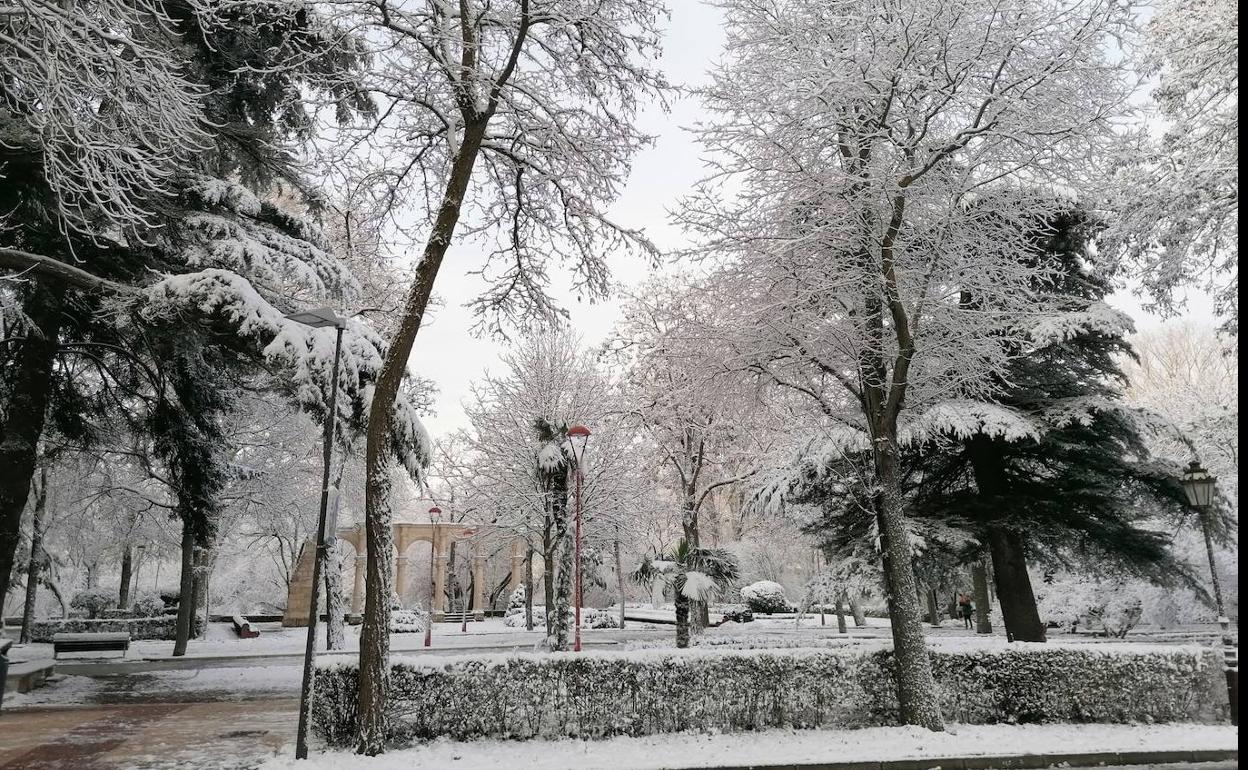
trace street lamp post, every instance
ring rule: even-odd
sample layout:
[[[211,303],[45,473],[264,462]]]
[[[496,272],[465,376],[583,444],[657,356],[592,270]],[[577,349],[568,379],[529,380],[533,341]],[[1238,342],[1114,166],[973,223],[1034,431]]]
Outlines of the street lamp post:
[[[314,678],[315,641],[322,566],[325,556],[326,522],[330,489],[330,472],[336,425],[336,398],[338,387],[338,372],[343,332],[346,322],[329,308],[320,308],[315,310],[303,311],[286,316],[290,320],[315,328],[333,327],[336,331],[334,359],[331,374],[331,385],[325,420],[323,451],[323,474],[310,596],[308,626],[303,670],[296,744],[296,759],[306,759],[308,755],[307,735]]]
[[[1232,724],[1238,724],[1238,664],[1237,650],[1233,647],[1230,632],[1230,621],[1225,609],[1220,582],[1217,571],[1209,520],[1217,479],[1194,459],[1184,472],[1181,481],[1189,503],[1197,509],[1205,545],[1224,652]]]
[[[432,533],[429,576],[430,586],[430,598],[424,643],[424,647],[430,647],[432,639],[432,622],[433,624],[436,585],[435,578],[435,566],[437,554],[437,530],[438,522],[437,518],[441,513],[441,508],[434,506],[429,509],[429,513],[432,527]]]
[[[573,649],[578,652],[582,650],[581,637],[582,577],[581,556],[582,485],[583,481],[583,464],[587,443],[591,433],[585,426],[577,424],[569,428],[567,434],[573,449],[575,460],[575,476],[576,482],[575,499],[576,507],[575,530],[574,576],[575,586],[574,644]]]

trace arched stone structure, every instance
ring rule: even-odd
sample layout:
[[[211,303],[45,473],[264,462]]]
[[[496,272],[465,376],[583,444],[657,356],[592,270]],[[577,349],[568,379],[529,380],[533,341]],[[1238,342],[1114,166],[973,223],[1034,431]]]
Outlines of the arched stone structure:
[[[445,602],[446,571],[451,543],[502,530],[494,526],[457,523],[393,523],[392,530],[396,556],[395,587],[406,587],[409,581],[407,549],[416,542],[427,541],[431,543],[434,563],[433,616],[435,621],[444,620],[446,611]],[[315,550],[315,543],[309,539],[304,545],[290,583],[283,625],[301,627],[308,625],[308,608],[311,596],[312,556]],[[362,613],[365,591],[366,536],[361,525],[337,529],[336,536],[339,541],[350,543],[355,549],[355,573],[349,611],[353,614]],[[485,597],[485,568],[486,558],[479,539],[472,541],[471,553],[474,591],[473,602],[476,619],[484,619]],[[525,560],[525,546],[523,538],[513,538],[510,547],[510,592],[522,583]],[[400,600],[405,601],[407,597],[400,595]]]

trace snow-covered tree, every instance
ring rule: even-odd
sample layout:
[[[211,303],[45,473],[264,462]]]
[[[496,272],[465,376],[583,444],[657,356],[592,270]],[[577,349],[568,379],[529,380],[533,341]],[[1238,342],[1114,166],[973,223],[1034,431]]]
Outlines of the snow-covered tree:
[[[546,289],[551,264],[569,262],[576,288],[593,298],[606,292],[606,256],[623,248],[654,252],[641,233],[616,224],[606,214],[606,207],[619,194],[632,156],[646,140],[635,120],[640,100],[665,88],[650,60],[658,54],[660,5],[652,0],[607,0],[589,5],[573,0],[500,4],[468,0],[450,6],[440,0],[413,0],[401,3],[345,2],[331,5],[350,28],[362,29],[376,56],[363,86],[386,104],[378,120],[343,138],[365,167],[356,177],[375,181],[378,195],[397,208],[411,208],[423,247],[373,400],[367,454],[368,593],[361,639],[360,753],[380,754],[386,732],[388,657],[385,598],[390,588],[389,568],[380,562],[390,553],[387,494],[389,420],[392,406],[444,260],[456,236],[479,235],[486,246],[486,263],[470,266],[490,283],[484,294],[470,300],[489,326],[500,321],[559,315]]]
[[[740,575],[736,559],[723,549],[690,546],[683,538],[670,553],[660,555],[656,558],[647,555],[631,574],[633,582],[649,587],[660,583],[670,586],[674,594],[676,617],[676,647],[683,648],[689,647],[690,611],[694,602],[707,603],[714,597],[723,593]]]
[[[725,257],[723,305],[739,319],[729,335],[746,358],[780,381],[792,370],[840,387],[853,411],[829,410],[827,418],[854,432],[872,457],[872,484],[893,625],[902,720],[940,730],[942,725],[922,635],[901,487],[899,424],[903,411],[976,388],[1006,365],[997,321],[1033,313],[1030,282],[1036,271],[1017,261],[1027,226],[1042,221],[1059,207],[1052,191],[1089,188],[1102,157],[1117,140],[1114,119],[1125,111],[1130,90],[1122,65],[1110,60],[1108,43],[1131,22],[1125,9],[1110,0],[1021,0],[988,4],[799,0],[765,4],[728,0],[726,55],[701,94],[711,116],[699,132],[714,174],[683,207],[679,219],[696,234],[701,251]],[[976,298],[976,307],[958,301],[964,293]]]
[[[1163,0],[1157,3],[1135,57],[1142,72],[1156,80],[1151,93],[1161,125],[1160,136],[1143,138],[1142,146],[1119,171],[1112,245],[1153,300],[1154,308],[1171,315],[1182,309],[1184,288],[1194,286],[1212,294],[1218,314],[1225,319],[1224,329],[1238,335],[1238,5],[1231,0]]]

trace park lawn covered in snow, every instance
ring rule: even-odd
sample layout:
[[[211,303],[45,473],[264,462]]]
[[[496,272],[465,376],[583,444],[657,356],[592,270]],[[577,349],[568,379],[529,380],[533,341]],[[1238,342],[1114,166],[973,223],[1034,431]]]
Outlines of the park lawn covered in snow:
[[[309,760],[296,762],[287,752],[261,766],[261,770],[332,770],[348,766],[365,770],[407,770],[418,767],[451,767],[467,770],[518,766],[531,770],[621,770],[647,770],[798,763],[880,761],[921,758],[1173,750],[1229,750],[1238,748],[1238,731],[1236,727],[1183,724],[1151,725],[1049,725],[951,725],[946,733],[933,733],[919,727],[882,727],[853,730],[797,730],[779,729],[733,734],[679,733],[589,741],[574,739],[517,741],[489,740],[462,742],[442,739],[369,759],[349,752],[314,753]]]

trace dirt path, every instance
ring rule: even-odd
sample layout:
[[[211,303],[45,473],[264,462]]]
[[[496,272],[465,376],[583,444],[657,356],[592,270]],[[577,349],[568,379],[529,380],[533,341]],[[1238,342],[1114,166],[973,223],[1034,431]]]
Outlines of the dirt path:
[[[231,770],[254,767],[293,741],[298,703],[294,698],[222,702],[178,703],[138,703],[61,707],[36,707],[0,713],[0,770],[153,770],[166,768],[184,770]]]

